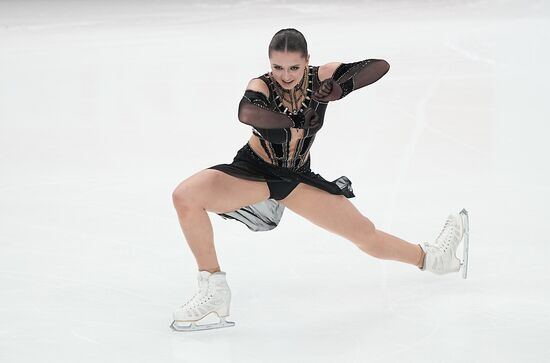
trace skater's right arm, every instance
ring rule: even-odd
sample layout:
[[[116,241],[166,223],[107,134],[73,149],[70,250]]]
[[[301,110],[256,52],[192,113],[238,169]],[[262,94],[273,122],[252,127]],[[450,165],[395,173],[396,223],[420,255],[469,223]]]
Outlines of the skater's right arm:
[[[258,128],[269,129],[276,129],[292,127],[296,127],[300,120],[295,115],[296,120],[282,113],[270,110],[268,107],[269,90],[267,86],[261,79],[255,78],[250,81],[244,95],[239,104],[238,117],[241,122]]]

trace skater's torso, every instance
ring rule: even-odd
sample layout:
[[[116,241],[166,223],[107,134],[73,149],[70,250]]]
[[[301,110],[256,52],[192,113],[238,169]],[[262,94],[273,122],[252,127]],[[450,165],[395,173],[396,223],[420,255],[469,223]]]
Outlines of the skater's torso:
[[[316,133],[322,128],[327,103],[319,103],[311,99],[311,95],[319,88],[320,82],[318,74],[319,66],[310,66],[306,77],[304,87],[306,90],[305,94],[293,105],[282,99],[276,89],[275,81],[266,73],[258,78],[265,82],[270,92],[268,99],[269,102],[268,107],[274,111],[289,114],[311,107],[318,115],[320,119],[319,124],[314,128],[302,128],[264,129],[253,127],[253,132],[248,142],[253,151],[266,162],[279,166],[296,169],[305,164],[309,158],[309,152],[315,138]]]

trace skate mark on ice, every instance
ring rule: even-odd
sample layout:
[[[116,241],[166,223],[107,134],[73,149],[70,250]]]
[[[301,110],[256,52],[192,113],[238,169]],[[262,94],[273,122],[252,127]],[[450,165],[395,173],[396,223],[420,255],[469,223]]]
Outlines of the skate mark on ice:
[[[83,336],[79,334],[74,331],[72,331],[72,335],[79,339],[89,342],[90,342],[98,345],[103,344],[99,342],[90,338]]]
[[[390,218],[389,227],[391,227],[398,196],[411,165],[411,160],[419,143],[427,123],[426,116],[427,104],[432,97],[437,87],[441,82],[443,75],[449,72],[451,68],[451,62],[449,59],[433,77],[430,82],[426,87],[426,92],[424,96],[420,101],[416,108],[415,117],[416,120],[415,125],[408,142],[405,147],[397,169],[397,174],[390,193],[389,204],[389,214]]]
[[[448,41],[444,43],[444,46],[454,51],[462,56],[467,59],[479,62],[482,62],[491,65],[495,65],[496,61],[493,59],[480,56],[480,55],[473,52],[464,48],[460,47],[454,43],[449,41]]]

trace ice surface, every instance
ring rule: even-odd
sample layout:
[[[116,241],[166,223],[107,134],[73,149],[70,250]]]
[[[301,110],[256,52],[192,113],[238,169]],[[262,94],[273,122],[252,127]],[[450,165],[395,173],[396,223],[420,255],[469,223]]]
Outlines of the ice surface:
[[[298,1],[166,1],[0,1],[0,362],[541,362],[550,360],[550,305],[548,207],[550,201],[549,136],[550,3],[543,1]],[[312,169],[330,180],[346,174],[352,181],[356,198],[350,200],[380,229],[415,243],[436,237],[448,214],[466,208],[470,215],[470,254],[468,278],[420,273],[416,267],[366,256],[351,243],[316,226],[288,210],[276,231],[253,233],[240,224],[211,214],[218,254],[233,294],[230,320],[236,322],[235,328],[184,334],[170,331],[171,312],[195,291],[196,266],[179,227],[170,194],[179,182],[209,165],[230,161],[252,131],[237,120],[237,105],[249,80],[269,70],[266,46],[277,29],[296,27],[307,37],[312,65],[369,58],[385,58],[392,67],[383,79],[329,106],[324,125],[312,149]],[[349,154],[334,153],[346,144]]]

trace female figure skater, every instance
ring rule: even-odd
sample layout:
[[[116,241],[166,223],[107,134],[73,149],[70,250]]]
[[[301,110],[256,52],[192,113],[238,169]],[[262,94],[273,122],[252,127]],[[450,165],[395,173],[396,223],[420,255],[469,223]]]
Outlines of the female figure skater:
[[[213,239],[213,230],[207,211],[213,212],[226,219],[233,219],[243,223],[252,231],[266,231],[275,228],[281,219],[284,209],[288,208],[319,226],[351,241],[361,250],[374,257],[399,261],[439,274],[459,271],[462,265],[465,278],[466,258],[462,264],[455,254],[458,245],[467,231],[467,213],[464,209],[459,215],[450,215],[435,243],[412,244],[380,230],[347,199],[354,197],[350,179],[343,176],[331,182],[310,170],[310,149],[317,133],[322,127],[328,102],[339,100],[351,92],[375,82],[389,70],[389,63],[380,59],[368,59],[352,63],[330,63],[319,66],[310,66],[306,40],[300,32],[294,29],[283,29],[276,33],[269,44],[268,53],[272,71],[250,81],[239,105],[238,117],[241,122],[252,126],[252,135],[246,144],[238,151],[231,164],[219,164],[198,172],[179,184],[173,193],[173,201],[185,238],[197,261],[199,292],[174,312],[173,330],[183,331],[209,329],[235,325],[224,318],[228,316],[231,293],[217,259]],[[213,311],[220,317],[220,322],[200,325],[196,323]]]

